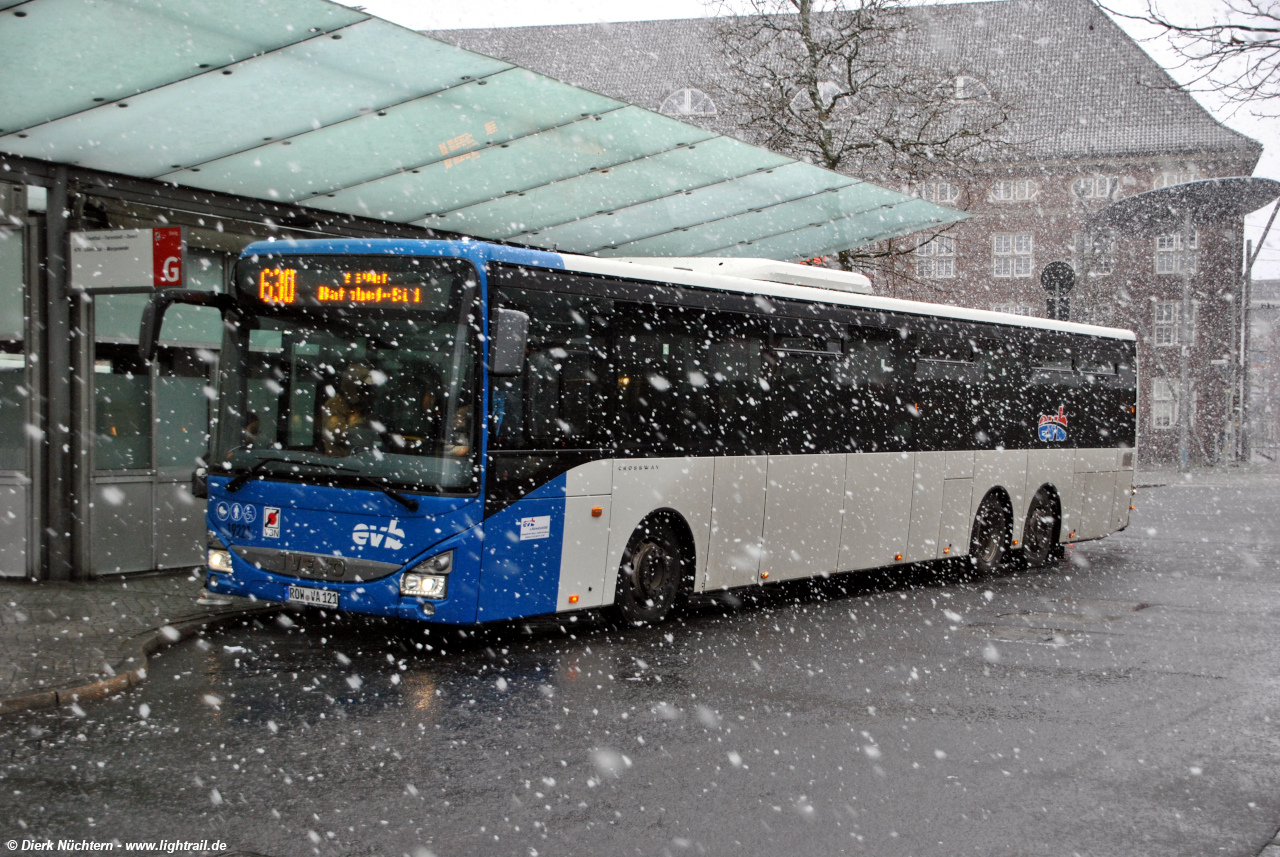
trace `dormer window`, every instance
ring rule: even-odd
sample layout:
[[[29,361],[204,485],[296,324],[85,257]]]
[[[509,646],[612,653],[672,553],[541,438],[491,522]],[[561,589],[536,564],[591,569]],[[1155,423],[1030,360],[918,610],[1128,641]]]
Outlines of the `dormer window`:
[[[818,83],[817,87],[819,96],[823,109],[830,109],[837,99],[844,91],[840,85],[833,81],[826,80]],[[791,108],[797,112],[812,109],[812,103],[807,86],[800,89],[793,97],[791,101]]]
[[[975,77],[960,75],[951,80],[951,97],[953,101],[962,102],[983,102],[991,100],[990,92],[985,83]]]
[[[658,111],[664,114],[672,116],[690,116],[713,117],[717,115],[717,109],[712,99],[704,92],[696,88],[686,87],[677,90],[669,95],[662,103]]]

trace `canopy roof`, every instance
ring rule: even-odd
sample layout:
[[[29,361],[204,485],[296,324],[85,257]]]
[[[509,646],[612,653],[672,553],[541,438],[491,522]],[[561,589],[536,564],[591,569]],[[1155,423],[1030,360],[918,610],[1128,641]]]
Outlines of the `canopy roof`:
[[[1178,232],[1186,219],[1192,224],[1236,220],[1273,202],[1280,196],[1280,181],[1257,177],[1224,177],[1184,183],[1144,192],[1115,202],[1093,215],[1095,225],[1115,228],[1141,235],[1169,234]]]
[[[830,253],[957,220],[967,215],[779,155],[446,43],[324,0],[0,0],[0,152],[199,188],[576,253],[629,256],[751,256],[787,259]]]

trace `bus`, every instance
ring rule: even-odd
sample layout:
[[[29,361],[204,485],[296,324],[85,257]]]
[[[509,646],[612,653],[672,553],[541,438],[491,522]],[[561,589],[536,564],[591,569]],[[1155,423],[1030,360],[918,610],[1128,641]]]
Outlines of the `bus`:
[[[139,348],[150,358],[168,305],[216,306],[225,320],[209,459],[194,479],[208,506],[207,590],[257,599],[456,625],[610,607],[627,623],[658,623],[686,595],[939,560],[959,560],[987,573],[1005,563],[1045,565],[1070,542],[1101,538],[1128,525],[1135,459],[1137,369],[1134,335],[1128,331],[879,297],[860,288],[824,288],[811,277],[744,278],[741,260],[621,260],[568,255],[473,241],[308,240],[257,242],[244,250],[227,293],[168,290],[155,293],[144,315]]]

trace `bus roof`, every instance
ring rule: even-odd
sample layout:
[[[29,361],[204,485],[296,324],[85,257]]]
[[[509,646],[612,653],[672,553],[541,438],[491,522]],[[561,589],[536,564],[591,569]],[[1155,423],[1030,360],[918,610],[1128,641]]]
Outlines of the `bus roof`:
[[[1124,340],[1136,340],[1134,333],[1128,330],[931,303],[912,301],[817,287],[789,285],[774,282],[646,265],[639,262],[563,254],[564,269],[577,272],[683,285],[699,288],[737,292],[811,302],[817,302],[877,310],[1050,330]]]
[[[728,275],[706,273],[656,265],[647,265],[635,260],[623,260],[567,254],[467,240],[455,241],[397,239],[323,239],[256,242],[244,249],[242,256],[285,254],[420,255],[465,257],[480,266],[492,261],[699,288],[891,312],[1047,330],[1121,340],[1136,341],[1136,335],[1129,330],[900,299],[808,286],[792,285]]]

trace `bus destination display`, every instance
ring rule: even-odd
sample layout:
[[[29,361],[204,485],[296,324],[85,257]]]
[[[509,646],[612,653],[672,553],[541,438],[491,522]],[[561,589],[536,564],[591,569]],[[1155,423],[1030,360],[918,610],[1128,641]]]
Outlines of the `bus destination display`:
[[[392,273],[384,270],[341,271],[320,273],[287,267],[265,267],[258,273],[257,297],[265,303],[281,306],[309,303],[324,305],[369,306],[407,306],[422,305],[424,296],[419,274],[416,278],[419,283],[399,284],[393,281],[407,278],[405,272]],[[303,281],[301,291],[299,285],[300,273]]]

